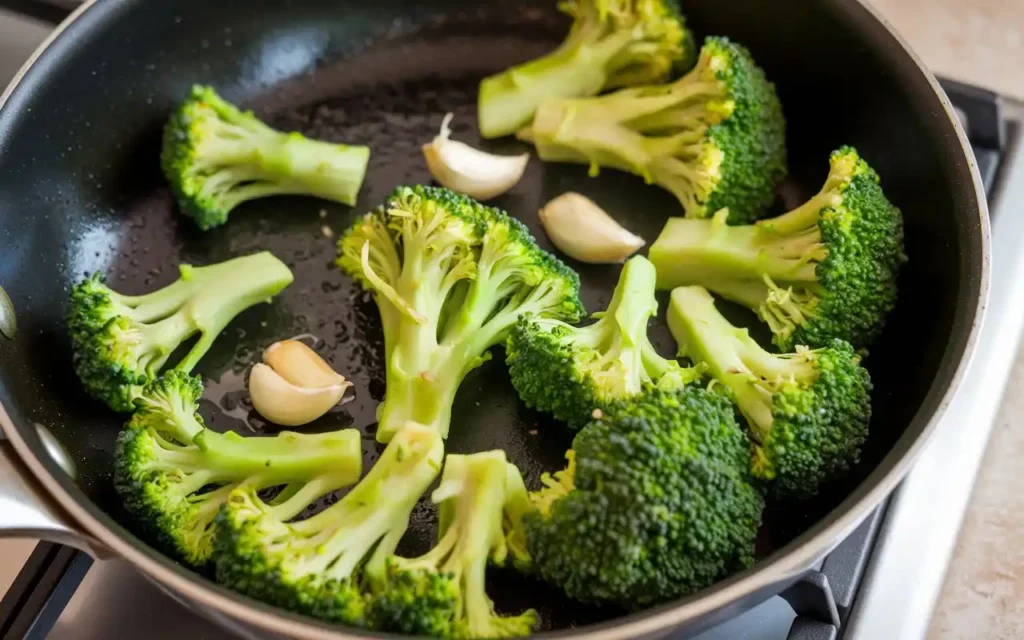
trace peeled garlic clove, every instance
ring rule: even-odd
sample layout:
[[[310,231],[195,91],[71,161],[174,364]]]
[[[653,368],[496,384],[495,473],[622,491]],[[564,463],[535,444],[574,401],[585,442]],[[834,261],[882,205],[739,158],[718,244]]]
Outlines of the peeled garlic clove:
[[[548,236],[559,250],[578,261],[589,263],[620,263],[644,246],[645,241],[622,227],[594,202],[576,192],[568,192],[550,201],[539,213],[542,224]]]
[[[326,387],[312,388],[300,387],[289,382],[267,365],[260,363],[254,366],[250,374],[249,389],[253,406],[261,416],[278,425],[291,427],[303,425],[313,421],[325,414],[341,400],[347,388],[352,385],[347,382]]]
[[[449,113],[444,119],[439,135],[430,143],[422,147],[428,168],[435,179],[443,186],[482,201],[497,197],[512,188],[522,177],[529,160],[529,153],[516,156],[502,156],[483,152],[464,143],[450,139],[451,131],[449,125],[454,115]]]
[[[348,384],[344,377],[333,370],[315,351],[305,344],[296,340],[283,340],[272,345],[265,350],[263,358],[266,363],[287,382],[300,387],[319,388]]]

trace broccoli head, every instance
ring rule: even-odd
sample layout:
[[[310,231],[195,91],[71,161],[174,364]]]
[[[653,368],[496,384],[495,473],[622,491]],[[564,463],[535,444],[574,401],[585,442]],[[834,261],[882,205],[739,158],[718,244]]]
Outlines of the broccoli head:
[[[454,395],[466,374],[489,358],[488,348],[503,342],[520,315],[577,321],[582,311],[578,276],[557,259],[539,248],[523,224],[501,212],[442,188],[400,186],[383,206],[362,218],[340,239],[338,265],[374,294],[380,313],[385,342],[386,396],[379,410],[378,440],[386,442],[408,421],[433,427],[446,438]]]
[[[725,396],[693,385],[671,390],[657,389],[615,404],[576,434],[566,470],[544,479],[545,487],[532,495],[535,509],[524,516],[523,527],[533,569],[547,581],[562,588],[570,597],[589,602],[615,604],[633,609],[691,594],[753,563],[755,542],[764,502],[749,473],[749,442],[735,420],[733,407]]]
[[[589,421],[593,413],[601,410],[611,403],[637,394],[650,384],[681,385],[700,377],[699,371],[684,368],[658,355],[649,341],[647,333],[648,320],[656,313],[658,305],[655,296],[656,273],[652,264],[641,255],[626,262],[609,306],[594,323],[584,327],[575,327],[556,319],[522,317],[508,338],[506,353],[512,383],[527,406],[537,410],[549,412],[557,419],[577,429]]]
[[[265,125],[249,111],[243,111],[222,99],[210,86],[194,86],[188,99],[176,109],[164,130],[161,160],[163,171],[171,186],[181,210],[205,230],[224,224],[232,210],[242,202],[274,195],[309,195],[353,206],[366,174],[370,151],[368,147],[343,145],[308,139],[300,134],[279,132]]]
[[[234,433],[221,434],[207,429],[197,411],[202,389],[200,379],[173,370],[148,385],[136,401],[138,409],[118,438],[115,459],[115,485],[128,511],[144,524],[163,548],[193,565],[200,566],[209,561],[214,537],[214,518],[235,488],[243,484],[258,489],[287,485],[294,495],[312,492],[317,495],[355,483],[361,473],[361,444],[357,429],[313,435],[284,432],[268,437],[244,437]],[[280,517],[294,517],[306,503],[300,500],[283,500],[273,507]]]
[[[693,38],[674,0],[567,0],[558,6],[574,20],[571,31],[560,47],[551,53],[482,80],[479,92],[478,118],[482,137],[493,138],[511,134],[530,123],[539,104],[546,99],[593,96],[610,89],[668,81],[676,71],[692,68],[695,56]]]
[[[75,370],[89,393],[118,411],[127,412],[134,409],[133,401],[141,388],[156,377],[178,347],[197,334],[199,338],[177,364],[176,369],[189,373],[212,345],[217,335],[241,312],[258,303],[268,301],[293,281],[293,275],[283,263],[267,251],[204,267],[181,265],[179,280],[157,291],[137,296],[123,295],[109,288],[98,274],[77,285],[71,292],[68,319]]]
[[[772,354],[761,348],[749,335],[748,331],[731,325],[717,310],[710,294],[702,287],[681,287],[672,292],[668,322],[684,356],[706,364],[713,378],[726,388],[747,421],[754,441],[753,471],[756,476],[773,481],[773,488],[780,496],[803,497],[815,495],[823,484],[842,475],[858,462],[861,447],[867,437],[871,410],[871,380],[850,344],[839,340],[814,351],[800,346],[794,353]]]
[[[371,627],[384,631],[444,638],[501,638],[528,636],[538,620],[533,609],[516,616],[499,616],[485,590],[485,576],[488,560],[503,565],[508,555],[504,523],[509,478],[519,479],[518,471],[508,463],[503,451],[492,451],[470,455],[449,454],[446,458],[441,481],[431,498],[439,507],[439,526],[437,543],[429,552],[417,558],[392,557],[389,561],[385,580],[378,588],[370,606]]]
[[[594,177],[602,166],[631,172],[671,192],[681,203],[688,218],[704,218],[723,208],[728,208],[731,223],[749,222],[761,217],[774,199],[775,189],[786,175],[785,122],[776,90],[745,48],[724,38],[707,38],[696,66],[689,73],[671,84],[630,88],[599,97],[547,100],[539,106],[532,127],[521,136],[534,143],[542,160],[556,162],[575,162],[589,165]]]
[[[827,346],[836,338],[847,340],[857,348],[866,347],[879,334],[897,299],[897,275],[907,259],[903,247],[902,213],[884,196],[877,173],[850,147],[843,147],[831,154],[831,168],[823,189],[806,203],[781,216],[746,226],[726,227],[724,211],[709,220],[670,219],[649,253],[658,271],[659,289],[696,284],[752,309],[771,327],[777,347],[789,351],[796,345]]]

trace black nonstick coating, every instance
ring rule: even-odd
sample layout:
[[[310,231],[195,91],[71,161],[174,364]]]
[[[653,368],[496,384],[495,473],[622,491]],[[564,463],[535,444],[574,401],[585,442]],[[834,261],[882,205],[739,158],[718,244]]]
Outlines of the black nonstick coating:
[[[483,76],[548,50],[563,37],[567,23],[548,3],[508,3],[280,0],[143,2],[105,0],[91,7],[42,58],[0,113],[0,278],[19,312],[19,339],[0,346],[0,399],[18,429],[29,433],[33,421],[49,427],[75,460],[84,494],[120,524],[130,526],[111,485],[112,445],[122,420],[86,396],[72,373],[64,320],[68,287],[96,269],[107,273],[114,287],[129,294],[149,291],[174,280],[179,263],[204,264],[267,248],[294,268],[296,282],[271,305],[248,310],[227,329],[198,368],[207,381],[203,412],[214,428],[260,433],[266,426],[249,411],[244,371],[272,341],[301,335],[355,384],[354,399],[316,423],[316,430],[354,426],[363,432],[367,466],[380,451],[373,437],[375,407],[384,394],[381,332],[374,303],[333,265],[337,236],[361,213],[379,204],[396,185],[430,182],[419,148],[435,135],[446,112],[454,113],[454,138],[497,152],[518,153],[528,148],[513,140],[481,143],[475,130],[476,86]],[[966,275],[978,270],[977,210],[971,183],[950,177],[965,175],[956,141],[939,134],[946,115],[921,108],[935,99],[904,58],[887,54],[883,38],[868,39],[842,1],[793,0],[766,6],[755,0],[732,0],[728,3],[684,2],[697,35],[726,34],[746,44],[778,85],[788,119],[792,177],[776,206],[780,211],[819,189],[830,149],[853,143],[879,171],[888,195],[905,211],[910,264],[902,277],[902,297],[887,330],[866,361],[877,383],[872,434],[859,469],[808,504],[769,505],[759,547],[763,558],[830,514],[876,467],[891,465],[920,432],[948,382],[966,336],[977,284]],[[275,125],[322,139],[368,145],[373,149],[368,176],[355,209],[303,198],[276,198],[243,205],[225,226],[204,234],[176,212],[158,167],[160,129],[169,111],[194,82],[209,83]],[[466,378],[457,398],[447,450],[462,453],[502,447],[535,487],[540,472],[559,468],[572,436],[564,427],[524,408],[515,398],[499,348],[492,360]],[[542,247],[554,250],[536,221],[538,207],[571,189],[590,196],[632,231],[653,242],[666,217],[682,213],[672,197],[638,179],[609,170],[590,180],[584,167],[545,165],[534,158],[520,184],[494,202],[530,226]],[[492,595],[503,610],[537,606],[550,629],[615,618],[621,611],[579,605],[535,581],[494,570]],[[592,266],[566,261],[581,273],[584,302],[592,312],[606,305],[619,272],[616,266]],[[416,512],[408,547],[422,550],[433,536],[433,509],[424,503]],[[675,347],[660,318],[652,328],[655,345],[667,356]],[[754,325],[751,315],[732,308],[733,318]]]

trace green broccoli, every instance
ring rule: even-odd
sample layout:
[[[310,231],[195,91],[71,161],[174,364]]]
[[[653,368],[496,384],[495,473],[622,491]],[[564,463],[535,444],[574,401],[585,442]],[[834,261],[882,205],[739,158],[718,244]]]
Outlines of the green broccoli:
[[[503,638],[529,635],[537,621],[536,611],[531,610],[516,616],[499,616],[485,590],[486,567],[489,559],[501,566],[508,555],[504,526],[508,479],[522,478],[500,450],[470,455],[447,455],[440,485],[432,494],[433,501],[439,505],[439,529],[437,544],[425,555],[410,559],[395,557],[389,561],[386,579],[378,588],[370,607],[371,627],[384,631],[444,638]]]
[[[503,213],[443,188],[400,186],[383,206],[362,218],[340,239],[338,265],[375,294],[384,331],[387,394],[378,411],[378,441],[386,442],[408,421],[431,426],[446,438],[454,396],[465,375],[489,358],[488,348],[502,342],[521,315],[577,321],[582,312],[578,276],[557,259],[539,248],[523,224]]]
[[[734,327],[717,311],[712,296],[702,287],[682,287],[673,291],[668,316],[671,331],[680,345],[680,352],[695,361],[705,363],[714,379],[726,388],[747,421],[755,444],[753,470],[756,476],[773,481],[773,488],[780,496],[807,497],[817,493],[821,485],[845,473],[858,462],[861,447],[867,437],[871,410],[871,380],[850,344],[837,339],[827,346],[813,351],[799,346],[794,353],[772,354],[761,348],[749,335],[747,330]]]
[[[524,516],[522,524],[534,571],[575,599],[636,609],[691,594],[751,564],[764,501],[751,479],[748,440],[736,422],[733,406],[724,395],[692,385],[672,390],[656,389],[612,405],[576,435],[565,470],[544,479],[545,487],[532,495],[535,509]]]
[[[135,296],[122,295],[109,288],[98,273],[74,287],[71,293],[68,321],[75,370],[89,393],[118,411],[127,412],[134,410],[133,401],[142,387],[155,378],[176,349],[197,333],[200,337],[174,368],[188,373],[207,352],[220,332],[241,312],[258,303],[268,301],[293,281],[293,275],[283,263],[267,251],[204,267],[180,265],[181,278],[156,292]]]
[[[483,137],[492,138],[508,135],[529,124],[539,104],[545,99],[593,96],[610,89],[668,81],[676,71],[685,71],[694,65],[695,49],[692,35],[686,27],[675,0],[566,0],[558,6],[574,20],[571,31],[559,48],[544,56],[487,78],[480,84],[478,112],[480,131]]]
[[[240,485],[264,489],[288,484],[288,495],[273,507],[276,516],[291,519],[304,508],[310,495],[316,496],[357,482],[361,471],[360,433],[354,429],[315,435],[281,432],[271,437],[244,437],[234,433],[221,434],[207,429],[197,411],[203,387],[198,377],[172,370],[148,385],[136,402],[138,408],[118,438],[115,459],[115,485],[128,511],[146,526],[160,545],[192,565],[201,566],[210,559],[214,535],[214,518],[233,490]]]
[[[671,192],[681,203],[688,217],[704,218],[724,207],[729,209],[731,223],[750,222],[762,216],[775,197],[775,190],[786,174],[785,121],[775,89],[744,47],[723,38],[707,38],[695,68],[676,82],[665,85],[637,87],[594,98],[547,100],[539,106],[531,129],[520,136],[534,143],[542,160],[556,162],[575,162],[589,165],[594,177],[602,166],[631,172]]]
[[[823,189],[806,203],[781,216],[748,226],[727,227],[723,211],[710,220],[670,219],[649,253],[658,271],[659,289],[698,284],[753,310],[772,329],[776,346],[790,352],[795,345],[826,346],[839,337],[859,348],[866,347],[879,334],[897,299],[897,275],[907,259],[903,247],[903,224],[900,210],[891,204],[882,191],[877,173],[850,147],[843,147],[831,154],[831,169]]]
[[[296,132],[284,133],[270,128],[248,111],[244,112],[221,98],[211,87],[194,86],[188,99],[178,107],[165,127],[161,160],[162,168],[182,211],[205,230],[224,224],[232,210],[243,202],[274,195],[309,195],[354,206],[366,173],[370,152],[368,147],[337,144],[309,139]]]
[[[371,585],[385,581],[388,561],[407,528],[413,507],[440,472],[444,451],[443,440],[437,429],[409,423],[399,430],[366,476],[337,503],[307,519],[288,522],[274,507],[263,502],[251,486],[234,490],[216,520],[217,532],[213,557],[218,582],[243,594],[292,611],[358,627],[366,626]]]
[[[649,384],[682,385],[700,377],[700,371],[682,368],[673,360],[667,360],[656,353],[647,336],[648,320],[656,313],[658,304],[655,298],[656,273],[652,264],[643,256],[635,256],[625,263],[610,304],[595,323],[585,327],[574,327],[556,319],[521,317],[508,339],[506,353],[512,383],[524,403],[531,408],[552,413],[555,418],[577,429],[589,421],[595,411],[601,411],[612,402],[638,394]]]

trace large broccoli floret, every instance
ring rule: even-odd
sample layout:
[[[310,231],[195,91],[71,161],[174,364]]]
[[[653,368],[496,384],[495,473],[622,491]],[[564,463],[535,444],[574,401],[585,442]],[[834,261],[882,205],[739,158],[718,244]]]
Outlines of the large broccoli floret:
[[[556,319],[522,317],[509,337],[506,352],[512,382],[525,404],[531,408],[552,413],[554,417],[574,428],[582,427],[596,411],[602,410],[611,403],[638,394],[649,384],[681,385],[700,377],[700,371],[682,368],[674,361],[659,356],[649,341],[647,333],[648,320],[656,313],[658,305],[655,296],[656,273],[652,264],[643,256],[635,256],[625,264],[610,304],[595,323],[577,328]]]
[[[674,0],[567,0],[558,6],[574,20],[568,38],[552,53],[486,78],[480,85],[478,116],[481,133],[486,139],[508,135],[529,124],[539,104],[545,99],[594,96],[605,90],[668,81],[675,71],[689,69],[693,64],[695,55],[693,39]]]
[[[241,312],[258,303],[268,301],[293,281],[293,275],[283,263],[267,251],[204,267],[181,265],[179,280],[155,292],[136,296],[122,295],[109,288],[98,274],[77,285],[71,292],[68,318],[75,370],[89,393],[118,411],[128,412],[134,409],[133,401],[143,386],[154,379],[177,348],[198,333],[200,337],[174,368],[188,373],[207,352],[220,332]]]
[[[675,390],[654,389],[633,399],[614,404],[576,435],[566,470],[545,479],[546,487],[533,495],[536,510],[525,515],[523,526],[534,571],[578,600],[640,608],[695,592],[753,563],[755,542],[764,502],[749,473],[749,441],[736,423],[733,406],[725,396],[691,385]]]
[[[207,230],[225,223],[231,211],[242,202],[274,195],[309,195],[354,206],[366,172],[370,153],[369,147],[343,145],[308,139],[298,133],[283,133],[270,128],[248,111],[244,112],[221,98],[211,87],[194,86],[188,99],[179,106],[165,126],[161,159],[163,171],[183,212],[192,218],[201,229]]]
[[[539,248],[524,225],[502,212],[444,189],[418,186],[398,188],[384,206],[360,219],[340,240],[338,265],[375,294],[384,331],[387,394],[379,410],[378,440],[386,442],[408,421],[430,426],[446,437],[455,393],[466,374],[489,358],[488,348],[503,342],[520,315],[577,321],[582,311],[578,276],[557,259]]]
[[[503,565],[508,555],[504,525],[504,511],[509,489],[515,492],[518,471],[508,463],[503,451],[492,451],[470,455],[447,455],[440,485],[432,494],[433,501],[439,505],[439,526],[437,543],[427,554],[411,559],[395,557],[389,561],[386,580],[378,588],[370,609],[371,626],[384,631],[444,638],[501,638],[527,636],[538,622],[536,612],[531,610],[516,616],[499,616],[485,590],[485,576],[488,560]],[[510,475],[513,479],[513,487],[507,487]]]
[[[539,106],[531,129],[522,136],[534,142],[540,157],[546,161],[589,164],[595,177],[602,166],[631,172],[667,190],[679,199],[688,217],[701,218],[728,207],[730,223],[750,222],[762,216],[774,199],[775,189],[786,175],[785,122],[775,89],[744,47],[723,38],[707,38],[695,68],[673,84],[632,88],[596,98],[547,100]]]
[[[831,170],[821,191],[806,203],[784,215],[747,226],[727,227],[723,211],[710,220],[670,219],[649,253],[658,271],[659,288],[667,289],[687,285],[700,285],[755,311],[772,329],[776,346],[789,351],[796,345],[825,346],[838,337],[861,349],[877,337],[896,301],[898,272],[907,260],[903,247],[902,213],[884,196],[877,173],[850,147],[844,147],[831,154]]]
[[[338,502],[310,518],[290,522],[280,516],[272,505],[265,504],[251,487],[234,490],[216,520],[218,528],[214,556],[218,581],[234,590],[273,605],[312,616],[356,626],[366,626],[368,598],[371,584],[379,584],[386,578],[387,562],[406,530],[413,507],[440,472],[443,455],[443,439],[436,429],[409,423],[396,434],[367,475]]]
[[[844,474],[857,463],[861,447],[867,437],[871,410],[870,392],[872,388],[869,375],[850,345],[840,339],[817,351],[798,346],[796,353],[772,354],[759,347],[746,330],[733,326],[717,311],[712,296],[702,287],[682,287],[673,291],[668,317],[671,330],[680,345],[680,352],[695,361],[705,363],[714,379],[727,388],[747,422],[756,445],[753,466],[755,475],[774,482],[774,488],[781,495],[800,497],[815,495],[821,485]]]
[[[118,438],[115,460],[115,485],[128,510],[149,530],[163,547],[193,565],[203,565],[210,557],[214,535],[214,518],[232,490],[243,484],[258,490],[289,484],[287,493],[273,508],[278,517],[292,518],[306,506],[308,495],[316,496],[357,482],[361,471],[360,433],[355,429],[312,435],[285,432],[269,437],[244,437],[234,433],[221,434],[207,429],[197,411],[202,389],[200,379],[172,370],[146,387],[136,402],[138,409]]]

